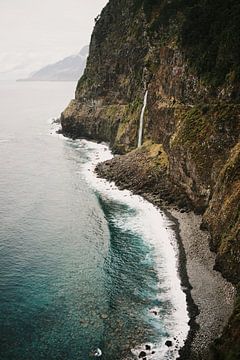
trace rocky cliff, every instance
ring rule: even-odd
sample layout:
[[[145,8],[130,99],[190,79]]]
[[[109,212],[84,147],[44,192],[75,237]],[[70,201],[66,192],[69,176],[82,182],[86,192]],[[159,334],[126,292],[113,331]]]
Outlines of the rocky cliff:
[[[216,268],[229,280],[239,286],[240,272],[240,148],[239,140],[240,128],[240,63],[240,32],[239,28],[240,6],[237,0],[226,1],[150,0],[110,0],[96,21],[90,45],[90,53],[85,71],[77,86],[75,98],[63,113],[61,119],[63,133],[72,137],[80,137],[109,142],[114,152],[125,155],[115,158],[112,162],[100,166],[98,170],[102,174],[115,180],[123,186],[133,188],[137,193],[148,192],[154,199],[155,203],[176,204],[185,210],[191,209],[203,215],[202,228],[209,230],[211,249],[217,253]],[[217,359],[239,359],[240,339],[239,303],[237,302],[236,309],[222,337],[213,345],[212,354]],[[146,89],[148,89],[148,101],[144,119],[143,147],[136,149],[140,114]]]

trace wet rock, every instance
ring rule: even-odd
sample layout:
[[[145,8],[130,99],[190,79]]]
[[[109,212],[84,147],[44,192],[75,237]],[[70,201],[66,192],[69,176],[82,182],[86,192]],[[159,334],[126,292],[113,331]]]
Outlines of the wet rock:
[[[173,344],[171,340],[167,340],[165,343],[166,346],[171,347]]]
[[[155,310],[150,310],[150,311],[153,315],[157,316],[157,311]]]
[[[145,351],[141,351],[138,357],[141,358],[145,358],[147,354],[146,353]]]
[[[148,352],[149,351],[151,350],[151,346],[150,345],[146,345],[145,348]]]

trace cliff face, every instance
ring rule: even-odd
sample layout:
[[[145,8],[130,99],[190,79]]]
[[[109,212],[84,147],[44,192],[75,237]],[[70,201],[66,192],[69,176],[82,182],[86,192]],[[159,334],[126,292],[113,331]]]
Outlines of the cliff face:
[[[168,203],[176,203],[181,207],[190,208],[203,215],[203,228],[208,229],[211,236],[210,246],[217,253],[216,268],[234,284],[238,284],[240,277],[240,151],[239,144],[240,124],[239,87],[240,71],[239,60],[240,56],[239,33],[240,6],[236,0],[227,2],[219,0],[206,2],[202,1],[110,0],[96,23],[92,36],[89,56],[85,72],[78,84],[75,98],[63,113],[61,119],[63,133],[72,137],[81,137],[109,142],[113,150],[121,154],[128,153],[138,170],[144,172],[145,180],[135,184],[135,188],[149,187],[158,199],[164,198]],[[146,155],[144,164],[139,162],[138,152],[130,152],[136,147],[140,114],[146,89],[148,89],[148,101],[144,121],[144,145],[141,150]],[[121,169],[122,182],[128,182],[133,177],[132,171],[124,171],[124,156],[120,161],[114,160],[109,166]],[[222,358],[227,353],[233,336],[229,335],[225,345],[223,338],[221,345],[216,344],[215,353],[220,347]],[[229,329],[239,329],[239,324],[236,320],[238,309],[234,315]],[[233,330],[236,348],[236,337],[236,331]]]
[[[72,136],[77,136],[107,141],[120,152],[128,151],[136,145],[137,123],[142,100],[143,73],[145,57],[148,51],[148,46],[143,32],[144,20],[143,14],[135,15],[134,1],[118,1],[110,1],[103,11],[95,26],[90,45],[90,54],[85,72],[78,84],[75,98],[62,115],[62,126],[65,133]]]

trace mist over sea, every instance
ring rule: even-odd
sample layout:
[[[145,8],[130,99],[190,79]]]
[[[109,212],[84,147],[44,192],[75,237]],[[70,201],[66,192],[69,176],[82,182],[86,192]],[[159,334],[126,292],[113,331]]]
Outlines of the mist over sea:
[[[82,140],[71,140],[55,134],[56,126],[51,121],[58,116],[74,95],[75,82],[0,82],[0,278],[0,360],[81,360],[94,359],[95,349],[101,349],[101,359],[110,360],[137,359],[141,351],[147,352],[147,359],[176,359],[180,348],[183,344],[188,332],[188,318],[185,295],[182,291],[177,270],[177,246],[170,222],[161,212],[145,201],[127,191],[119,191],[114,185],[97,178],[93,171],[95,164],[112,156],[106,144],[98,144]],[[164,345],[168,339],[173,343],[171,347]]]

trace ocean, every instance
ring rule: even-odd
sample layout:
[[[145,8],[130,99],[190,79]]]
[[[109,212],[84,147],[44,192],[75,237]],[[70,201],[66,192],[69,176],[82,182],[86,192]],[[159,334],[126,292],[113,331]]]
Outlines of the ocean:
[[[178,248],[171,222],[166,215],[145,200],[126,191],[120,191],[112,184],[95,176],[94,167],[99,161],[110,159],[112,155],[107,145],[83,140],[71,140],[55,133],[59,125],[55,121],[73,96],[76,84],[72,82],[0,82],[0,289],[0,360],[86,360],[98,357],[104,360],[122,360],[144,358],[155,360],[176,359],[189,331],[186,299],[178,273]],[[171,341],[172,346],[167,346],[165,341]]]

